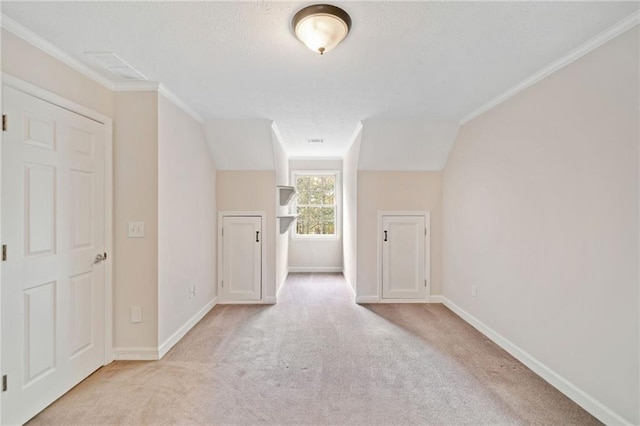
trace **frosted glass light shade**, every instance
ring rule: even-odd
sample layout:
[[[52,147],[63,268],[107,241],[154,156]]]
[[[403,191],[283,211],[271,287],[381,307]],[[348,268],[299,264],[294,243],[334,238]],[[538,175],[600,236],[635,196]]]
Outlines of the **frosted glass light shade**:
[[[351,24],[351,20],[348,14],[343,10],[337,7],[329,5],[313,5],[305,8],[300,11],[294,16],[293,23],[294,31],[298,39],[304,43],[308,48],[315,52],[322,54],[330,51],[334,48],[346,37],[349,32]]]

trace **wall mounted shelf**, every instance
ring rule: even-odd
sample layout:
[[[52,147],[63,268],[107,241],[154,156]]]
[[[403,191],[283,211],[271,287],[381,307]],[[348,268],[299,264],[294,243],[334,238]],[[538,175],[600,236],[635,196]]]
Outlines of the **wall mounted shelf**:
[[[291,225],[296,219],[298,215],[293,214],[291,215],[285,215],[277,216],[278,221],[279,219],[280,225],[280,234],[283,234],[287,232]]]
[[[285,206],[289,204],[296,192],[295,188],[291,186],[278,185],[277,187],[279,192],[279,202],[280,206]]]

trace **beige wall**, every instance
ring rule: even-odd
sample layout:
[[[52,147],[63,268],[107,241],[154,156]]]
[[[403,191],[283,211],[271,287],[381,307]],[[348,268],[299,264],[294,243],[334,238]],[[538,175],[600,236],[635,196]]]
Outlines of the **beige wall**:
[[[114,102],[113,92],[77,71],[2,28],[2,54],[1,67],[2,71],[19,78],[109,117],[113,118]]]
[[[276,287],[276,294],[278,293],[288,274],[289,256],[289,236],[288,232],[280,233],[280,224],[277,220],[276,225],[276,275],[275,279]],[[276,185],[289,186],[289,161],[286,153],[281,143],[276,135],[272,131],[272,138],[274,154]],[[280,206],[279,195],[277,195],[276,215],[285,215],[290,213],[288,206]]]
[[[157,94],[152,92],[122,93],[115,94],[106,88],[7,31],[2,29],[2,71],[29,82],[114,119],[114,274],[113,284],[114,322],[114,347],[131,347],[154,348],[157,344],[157,293],[154,287],[157,283],[157,236],[154,230],[157,226],[157,151],[155,146],[157,135]],[[127,223],[130,219],[146,221],[147,235],[145,239],[131,240],[127,238]],[[134,324],[129,322],[131,306],[142,306],[144,323]]]
[[[156,348],[157,342],[157,226],[157,92],[115,93],[106,88],[14,35],[2,29],[2,71],[26,81],[114,119],[114,263],[113,295],[114,313],[113,318],[114,348],[125,347]],[[145,220],[147,234],[145,239],[127,239],[127,224],[129,220]],[[130,306],[142,306],[144,323],[132,324],[130,320]]]
[[[158,340],[158,145],[158,94],[154,92],[116,92],[115,98],[114,143],[114,317],[114,348],[157,348]],[[145,238],[128,238],[128,221],[145,221]],[[141,306],[143,311],[143,323],[130,323],[130,310],[131,306]]]
[[[342,238],[342,231],[340,228],[340,237],[333,239],[320,241],[294,237],[295,229],[290,232],[291,239],[289,249],[289,268],[301,268],[311,270],[333,270],[342,268],[343,247]],[[290,159],[289,164],[290,172],[301,171],[338,171],[338,181],[336,185],[336,197],[341,207],[342,200],[342,169],[343,163],[342,159]],[[342,217],[342,209],[340,208],[338,212],[338,218],[341,229]],[[293,181],[291,185],[296,185]]]
[[[378,297],[378,270],[379,266],[378,251],[378,211],[429,211],[431,222],[431,278],[430,295],[440,295],[442,290],[442,172],[408,171],[357,171],[357,297]]]
[[[114,153],[114,188],[113,319],[114,349],[126,352],[133,350],[152,356],[162,342],[214,297],[215,287],[215,237],[215,172],[201,125],[161,96],[159,101],[157,92],[113,92],[30,44],[2,29],[2,71],[59,95],[113,119]],[[145,238],[131,240],[127,235],[128,221],[145,221]],[[142,306],[144,322],[134,324],[129,321],[131,306]],[[178,208],[193,207],[196,218],[190,217],[184,226],[176,226],[182,219]],[[188,282],[197,285],[196,297],[188,300]],[[159,254],[159,230],[163,244]],[[162,220],[160,229],[158,219],[159,210]],[[186,245],[199,248],[183,250]],[[159,189],[163,197],[159,206]],[[173,251],[180,246],[183,251]]]
[[[444,172],[444,295],[588,395],[632,423],[639,423],[639,274],[638,270],[639,200],[639,33],[636,27],[463,126]],[[471,284],[478,286],[477,298],[471,296]]]
[[[266,211],[266,223],[263,223],[263,232],[266,232],[267,256],[266,283],[263,283],[264,297],[275,301],[276,291],[275,278],[276,242],[276,220],[275,216],[276,210],[275,202],[276,180],[276,171],[224,171],[218,170],[216,176],[216,203],[219,212],[228,211]]]
[[[344,157],[343,166],[343,274],[350,284],[355,294],[356,291],[357,279],[357,191],[358,187],[357,176],[357,170],[359,158],[359,153],[362,136],[362,130],[360,130],[354,141]]]
[[[209,303],[216,296],[216,239],[215,170],[202,125],[166,98],[160,94],[158,101],[158,247],[158,322],[159,344],[161,345]],[[196,285],[195,297],[189,297],[189,287]]]

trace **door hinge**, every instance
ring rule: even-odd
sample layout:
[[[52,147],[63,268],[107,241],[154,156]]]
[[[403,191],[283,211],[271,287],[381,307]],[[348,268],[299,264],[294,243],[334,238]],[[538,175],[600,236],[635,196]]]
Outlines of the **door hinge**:
[[[427,230],[425,227],[424,232],[425,237],[427,234]]]
[[[427,287],[427,281],[425,278],[424,283],[425,283],[425,287]]]
[[[7,390],[7,375],[3,375],[2,380],[2,392],[8,391]]]
[[[7,259],[7,245],[2,245],[2,261],[6,261]]]
[[[2,130],[5,131],[7,130],[7,116],[8,115],[4,114],[2,116]]]
[[[221,235],[223,238],[224,234],[224,228],[222,228],[221,231]]]
[[[224,288],[224,282],[222,279],[221,284],[222,288]]]

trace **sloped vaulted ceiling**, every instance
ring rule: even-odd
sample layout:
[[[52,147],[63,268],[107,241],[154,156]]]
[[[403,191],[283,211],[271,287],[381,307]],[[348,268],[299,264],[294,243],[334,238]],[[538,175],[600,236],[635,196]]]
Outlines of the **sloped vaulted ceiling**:
[[[214,160],[214,164],[218,170],[275,170],[275,165],[272,135],[271,121],[262,119],[248,120],[238,120],[228,119],[218,120],[212,119],[205,122],[205,131]]]
[[[363,122],[358,170],[414,170],[425,171],[442,170],[445,166],[448,155],[457,135],[459,124],[457,120],[441,121],[428,121],[416,119],[371,119]]]
[[[364,123],[362,167],[373,167],[376,156],[388,159],[384,166],[401,160],[389,156],[388,147],[372,129],[382,129],[382,121],[399,130],[394,144],[409,144],[412,148],[390,153],[397,156],[404,152],[408,164],[430,169],[442,163],[443,151],[448,144],[441,139],[422,138],[425,146],[413,146],[414,135],[433,133],[434,123],[458,121],[638,10],[639,2],[361,2],[341,1],[334,3],[350,13],[353,23],[350,35],[336,49],[323,56],[312,53],[292,35],[291,17],[310,2],[253,1],[249,2],[84,2],[1,2],[2,14],[74,58],[117,82],[117,78],[92,64],[84,52],[112,51],[151,81],[158,81],[204,119],[213,150],[229,168],[267,168],[263,138],[254,135],[266,133],[267,125],[250,124],[246,129],[238,129],[234,120],[260,120],[277,122],[286,151],[297,156],[326,156],[343,155],[360,120]],[[375,154],[366,147],[367,121],[370,127],[371,149],[379,150]],[[326,139],[322,147],[305,142],[312,137]],[[419,165],[411,163],[418,151],[427,158]],[[248,131],[248,138],[239,140],[241,131]],[[388,120],[402,120],[402,125],[389,124]],[[399,141],[401,133],[413,140]],[[242,151],[242,155],[230,154],[233,149]]]

